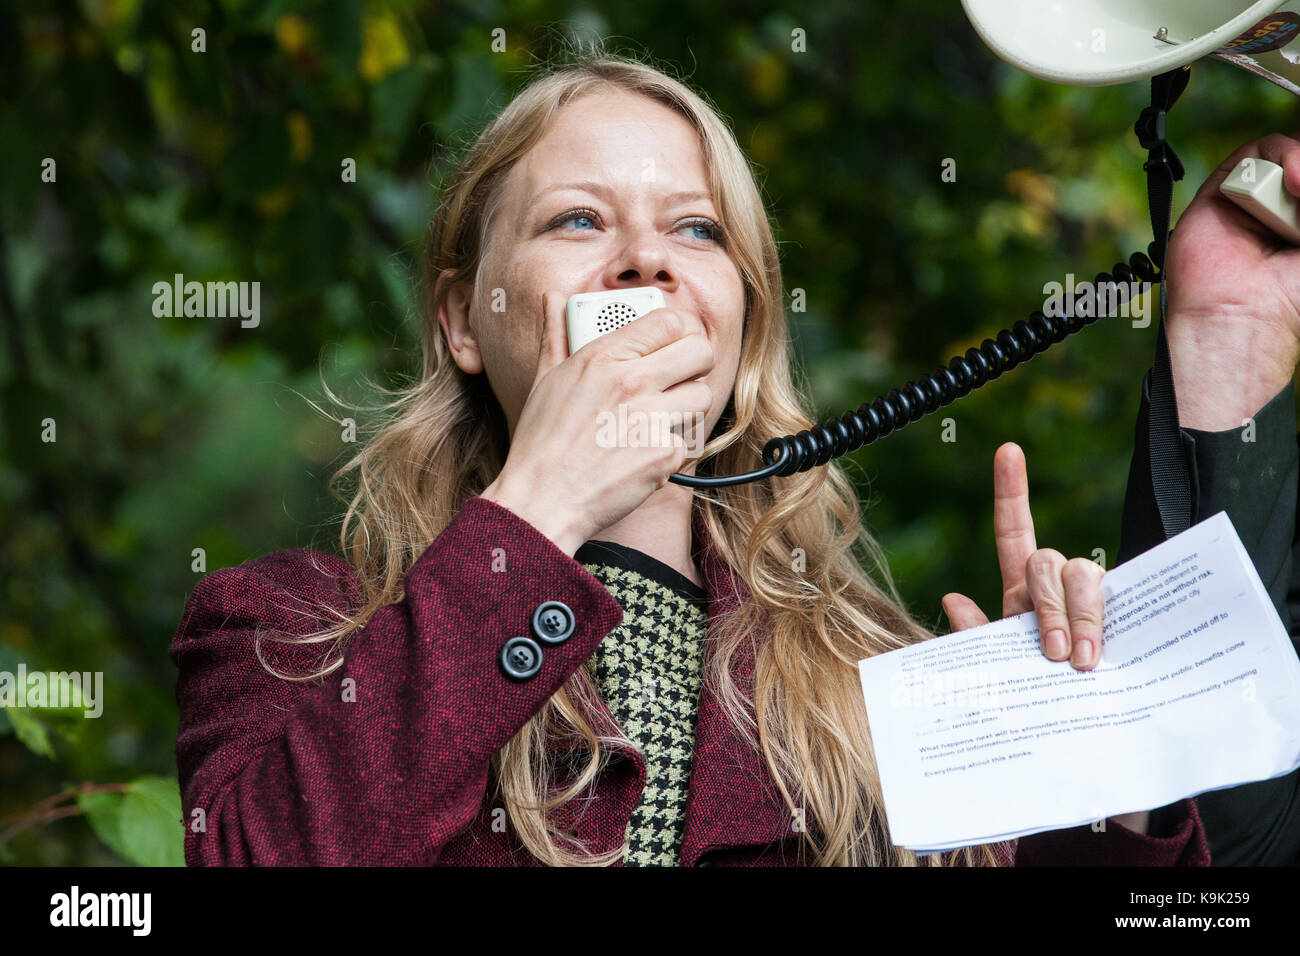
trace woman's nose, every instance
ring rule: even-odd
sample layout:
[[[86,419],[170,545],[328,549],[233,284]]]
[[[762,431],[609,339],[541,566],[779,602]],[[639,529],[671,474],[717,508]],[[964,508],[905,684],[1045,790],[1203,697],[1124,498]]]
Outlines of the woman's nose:
[[[614,278],[621,283],[632,281],[642,284],[670,282],[675,283],[677,278],[669,251],[663,238],[654,228],[637,227],[628,233],[626,241],[619,250],[611,268]]]

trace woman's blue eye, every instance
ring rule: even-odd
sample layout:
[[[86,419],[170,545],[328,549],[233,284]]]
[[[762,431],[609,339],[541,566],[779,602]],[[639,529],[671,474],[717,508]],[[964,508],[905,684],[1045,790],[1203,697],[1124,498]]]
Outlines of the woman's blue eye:
[[[570,222],[587,222],[594,228],[595,220],[598,218],[595,213],[589,210],[583,210],[579,209],[569,211],[552,221],[549,228],[555,228]]]
[[[706,242],[714,242],[723,243],[723,228],[711,220],[703,219],[681,225],[681,229],[699,229],[698,233],[692,233],[694,239],[702,239]]]

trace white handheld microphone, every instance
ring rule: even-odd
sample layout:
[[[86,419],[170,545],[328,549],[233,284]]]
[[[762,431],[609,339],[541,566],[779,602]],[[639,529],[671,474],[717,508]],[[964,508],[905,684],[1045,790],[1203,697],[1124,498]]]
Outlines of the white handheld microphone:
[[[1266,160],[1248,157],[1242,160],[1221,185],[1221,193],[1291,244],[1300,245],[1300,202],[1286,190],[1283,180],[1284,171],[1281,166]]]
[[[634,288],[577,294],[568,298],[566,306],[566,327],[570,354],[574,353],[592,340],[616,330],[647,313],[666,306],[663,294],[658,287],[638,287]]]

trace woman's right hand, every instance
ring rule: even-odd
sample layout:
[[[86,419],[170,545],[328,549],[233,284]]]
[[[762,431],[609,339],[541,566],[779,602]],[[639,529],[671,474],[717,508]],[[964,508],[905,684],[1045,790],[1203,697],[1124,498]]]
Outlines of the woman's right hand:
[[[593,536],[637,508],[685,463],[688,447],[684,429],[694,442],[693,424],[705,422],[712,403],[712,391],[704,381],[694,381],[713,369],[715,354],[699,317],[673,308],[656,309],[568,355],[563,295],[548,293],[542,299],[543,332],[535,381],[520,413],[503,470],[481,495],[520,515],[570,555]],[[620,422],[619,404],[626,405],[626,420],[644,414],[649,441],[630,446],[620,434],[617,442],[598,441],[604,412]]]

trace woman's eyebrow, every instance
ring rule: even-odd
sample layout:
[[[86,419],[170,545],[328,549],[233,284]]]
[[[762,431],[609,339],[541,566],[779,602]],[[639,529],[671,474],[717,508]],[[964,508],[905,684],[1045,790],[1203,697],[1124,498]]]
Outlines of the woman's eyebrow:
[[[581,181],[572,183],[554,184],[542,190],[533,198],[533,207],[546,195],[552,192],[564,190],[578,190],[585,191],[609,200],[613,196],[615,191],[605,183],[593,181]],[[673,192],[663,197],[663,202],[672,203],[699,200],[711,200],[711,195],[708,191],[692,190]]]

